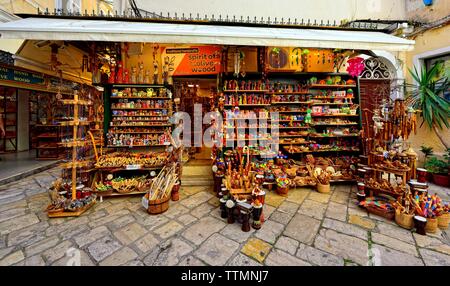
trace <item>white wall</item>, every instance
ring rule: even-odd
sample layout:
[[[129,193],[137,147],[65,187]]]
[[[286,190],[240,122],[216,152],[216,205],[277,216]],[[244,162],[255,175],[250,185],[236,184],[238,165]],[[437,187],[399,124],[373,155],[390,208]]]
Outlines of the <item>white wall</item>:
[[[168,11],[172,15],[176,12],[180,18],[183,12],[188,17],[190,12],[195,18],[198,12],[203,19],[205,13],[210,17],[213,13],[216,19],[221,13],[223,18],[228,14],[232,18],[234,14],[239,20],[241,15],[246,19],[248,15],[252,20],[255,15],[259,21],[261,17],[265,18],[270,17],[272,21],[276,16],[279,21],[282,17],[286,20],[290,18],[332,21],[336,20],[338,24],[341,20],[368,19],[405,19],[405,0],[292,0],[230,0],[226,1],[220,0],[167,0],[163,1],[159,0],[153,1],[139,0],[135,0],[138,8],[159,14],[161,12],[166,16]],[[127,0],[114,0],[114,9],[121,11],[121,7],[130,7]]]

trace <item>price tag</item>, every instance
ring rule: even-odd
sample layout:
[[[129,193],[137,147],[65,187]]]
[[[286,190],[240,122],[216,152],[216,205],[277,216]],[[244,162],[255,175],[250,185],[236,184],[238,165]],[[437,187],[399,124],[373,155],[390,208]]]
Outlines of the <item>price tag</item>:
[[[147,198],[145,196],[143,197],[142,198],[142,206],[146,209],[148,209],[149,202]]]
[[[126,165],[126,170],[136,170],[141,169],[141,165]]]

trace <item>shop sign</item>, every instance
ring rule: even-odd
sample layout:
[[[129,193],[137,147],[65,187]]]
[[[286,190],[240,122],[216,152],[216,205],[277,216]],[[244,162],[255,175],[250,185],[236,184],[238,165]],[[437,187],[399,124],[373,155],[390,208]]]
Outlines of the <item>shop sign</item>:
[[[12,82],[30,84],[41,85],[45,85],[45,80],[43,76],[41,75],[25,71],[17,70],[5,67],[0,67],[0,80],[10,81]]]
[[[221,47],[215,46],[192,46],[188,47],[166,47],[162,55],[163,69],[165,69],[169,72],[169,76],[193,75],[218,74],[221,70]]]

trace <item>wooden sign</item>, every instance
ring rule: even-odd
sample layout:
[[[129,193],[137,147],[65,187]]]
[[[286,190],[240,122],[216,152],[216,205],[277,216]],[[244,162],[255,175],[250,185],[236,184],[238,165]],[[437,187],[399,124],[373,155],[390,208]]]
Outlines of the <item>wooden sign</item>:
[[[11,68],[0,66],[0,80],[13,82],[16,83],[23,83],[33,85],[38,85],[42,86],[45,85],[45,80],[43,76],[43,75],[20,70],[18,70]]]

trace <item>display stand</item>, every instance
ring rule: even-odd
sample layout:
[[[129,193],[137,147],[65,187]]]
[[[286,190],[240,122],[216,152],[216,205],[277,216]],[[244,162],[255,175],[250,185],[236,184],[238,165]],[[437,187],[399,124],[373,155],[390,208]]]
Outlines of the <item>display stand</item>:
[[[80,106],[85,106],[93,104],[89,101],[79,99],[79,96],[75,90],[73,99],[61,99],[62,104],[73,106],[73,120],[61,122],[61,126],[72,126],[73,140],[70,142],[64,142],[60,144],[65,147],[71,147],[71,162],[64,163],[60,166],[66,170],[70,170],[68,174],[70,178],[70,194],[72,202],[77,200],[77,169],[90,167],[90,160],[81,160],[77,148],[89,145],[89,142],[81,140],[78,136],[80,126],[86,126],[90,123],[84,120],[80,120],[79,114],[80,110]],[[79,216],[95,204],[95,197],[90,203],[74,211],[47,212],[50,218],[63,217],[74,217]]]

